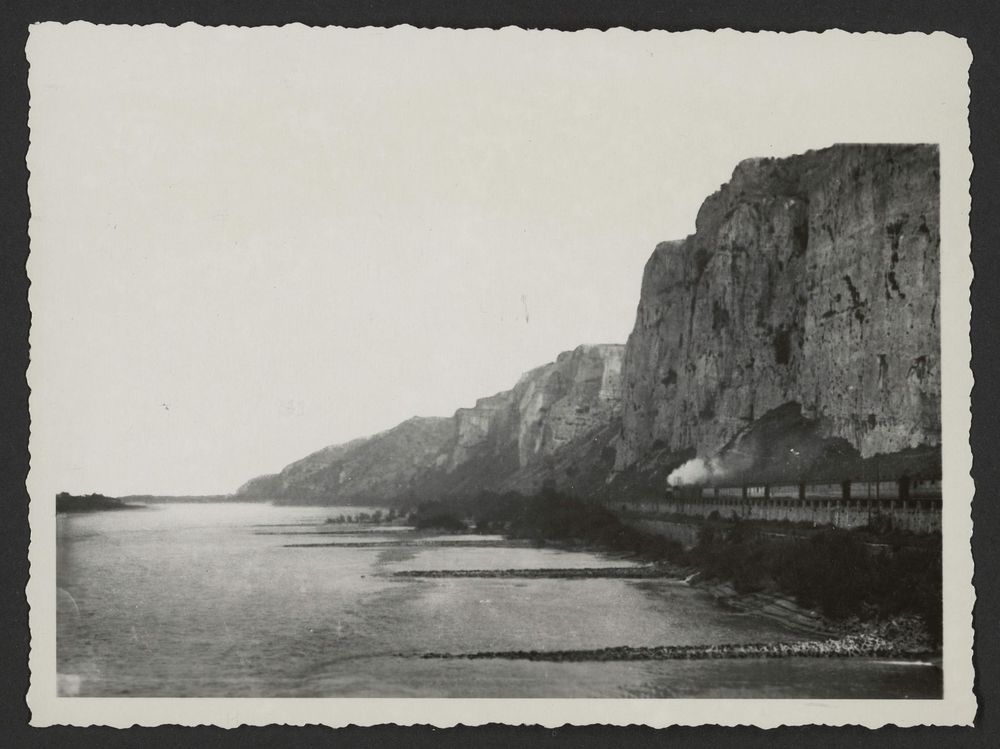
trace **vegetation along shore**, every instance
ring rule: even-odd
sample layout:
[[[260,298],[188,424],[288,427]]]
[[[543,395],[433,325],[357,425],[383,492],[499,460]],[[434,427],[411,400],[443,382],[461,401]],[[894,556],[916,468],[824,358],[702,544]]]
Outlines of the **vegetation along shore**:
[[[899,543],[873,544],[871,529],[846,530],[821,528],[785,536],[753,533],[753,526],[745,521],[700,522],[697,543],[689,549],[678,542],[625,524],[602,504],[584,502],[550,489],[529,497],[486,493],[462,499],[423,503],[409,516],[416,528],[466,529],[483,533],[501,533],[512,539],[526,539],[538,545],[585,548],[649,563],[640,568],[569,572],[565,576],[673,577],[704,588],[723,605],[785,621],[790,626],[827,636],[819,644],[790,643],[775,650],[762,649],[760,655],[923,655],[940,651],[942,614],[940,545]],[[668,649],[648,657],[722,657],[719,653],[756,653],[757,645],[739,645],[742,650],[706,650],[704,656],[687,655],[687,651]],[[406,576],[435,576],[437,571],[405,572]],[[491,575],[510,576],[507,570],[493,571]]]
[[[56,513],[72,513],[91,512],[111,510],[123,510],[142,509],[145,505],[128,503],[119,498],[109,497],[101,494],[73,495],[62,491],[56,497]]]

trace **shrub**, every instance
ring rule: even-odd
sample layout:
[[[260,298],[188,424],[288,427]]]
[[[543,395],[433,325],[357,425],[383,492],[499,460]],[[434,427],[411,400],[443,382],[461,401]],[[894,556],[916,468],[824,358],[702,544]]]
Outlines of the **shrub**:
[[[449,531],[457,531],[466,530],[467,526],[463,521],[451,514],[444,512],[422,516],[418,516],[414,524],[417,529],[437,529]]]

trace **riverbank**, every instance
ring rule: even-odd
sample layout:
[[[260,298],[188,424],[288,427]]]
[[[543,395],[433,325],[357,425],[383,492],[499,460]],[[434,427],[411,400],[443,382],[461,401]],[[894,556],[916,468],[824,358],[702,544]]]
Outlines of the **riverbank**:
[[[578,539],[565,539],[532,545],[570,552],[594,553],[620,561],[638,562],[633,566],[566,568],[477,569],[435,569],[394,571],[390,576],[397,578],[625,579],[638,580],[669,580],[703,591],[721,607],[778,622],[789,629],[816,638],[803,641],[643,647],[620,646],[580,650],[528,650],[422,653],[419,657],[427,659],[498,659],[561,662],[770,658],[833,658],[860,657],[911,660],[940,658],[940,651],[921,619],[913,615],[899,615],[886,620],[867,620],[857,617],[835,621],[786,597],[772,592],[740,593],[731,583],[707,579],[703,572],[693,567],[648,559],[637,553],[615,553]],[[511,539],[518,546],[521,539]]]
[[[907,658],[941,656],[940,645],[920,616],[912,613],[902,613],[887,617],[853,616],[838,619],[826,616],[816,608],[804,606],[777,591],[738,591],[732,581],[711,578],[695,565],[671,563],[639,552],[614,552],[603,546],[578,539],[550,541],[543,545],[568,551],[599,553],[617,559],[644,563],[642,568],[613,568],[613,575],[622,577],[674,579],[709,594],[719,606],[745,614],[763,617],[779,623],[794,631],[820,638],[815,654],[850,655],[864,655]],[[805,655],[797,650],[799,643],[794,643],[792,649],[780,649],[763,657],[781,657],[785,655]],[[732,645],[733,648],[751,647],[741,657],[750,657],[756,645]],[[587,577],[590,570],[579,570],[573,577]]]
[[[593,552],[657,567],[656,577],[674,577],[707,592],[720,606],[778,621],[799,632],[825,639],[864,638],[887,642],[899,653],[939,653],[941,618],[940,546],[871,548],[871,531],[856,532],[839,529],[820,529],[807,536],[760,536],[737,520],[725,526],[707,523],[698,528],[696,544],[688,548],[677,541],[627,525],[605,507],[550,491],[534,497],[490,496],[428,506],[422,516],[440,517],[450,512],[480,533],[500,533],[512,539],[568,550]]]
[[[146,509],[145,505],[127,503],[120,499],[97,494],[77,496],[66,493],[61,493],[56,496],[56,513],[81,513],[105,511]]]

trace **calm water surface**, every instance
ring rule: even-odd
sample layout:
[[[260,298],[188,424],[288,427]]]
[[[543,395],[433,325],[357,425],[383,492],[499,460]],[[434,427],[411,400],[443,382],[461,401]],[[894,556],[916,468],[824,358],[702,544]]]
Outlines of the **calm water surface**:
[[[64,695],[104,696],[665,697],[940,697],[941,673],[937,666],[858,659],[816,659],[561,663],[502,660],[424,660],[417,653],[563,649],[800,640],[805,637],[770,620],[723,610],[703,591],[667,580],[468,578],[391,578],[388,573],[405,570],[607,567],[633,563],[589,553],[495,545],[500,537],[443,536],[442,541],[486,542],[481,546],[436,547],[426,534],[413,546],[413,534],[395,529],[322,524],[327,517],[358,512],[363,508],[294,508],[255,504],[174,504],[139,510],[58,516],[58,649],[61,688]],[[313,547],[289,546],[302,543],[333,544]]]

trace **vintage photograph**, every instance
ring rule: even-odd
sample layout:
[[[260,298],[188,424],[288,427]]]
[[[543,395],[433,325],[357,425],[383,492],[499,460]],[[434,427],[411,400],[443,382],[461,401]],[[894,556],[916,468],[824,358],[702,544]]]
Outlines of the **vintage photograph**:
[[[31,357],[32,695],[35,720],[77,723],[183,722],[221,697],[243,723],[308,721],[308,699],[362,698],[387,721],[427,698],[444,698],[412,720],[474,723],[459,701],[482,700],[487,717],[578,709],[581,722],[615,722],[610,705],[637,711],[628,722],[961,723],[972,719],[968,320],[968,47],[948,35],[746,34],[303,28],[117,26],[36,24],[30,34]],[[734,706],[726,718],[702,719],[720,699]],[[358,722],[332,709],[320,722]]]

